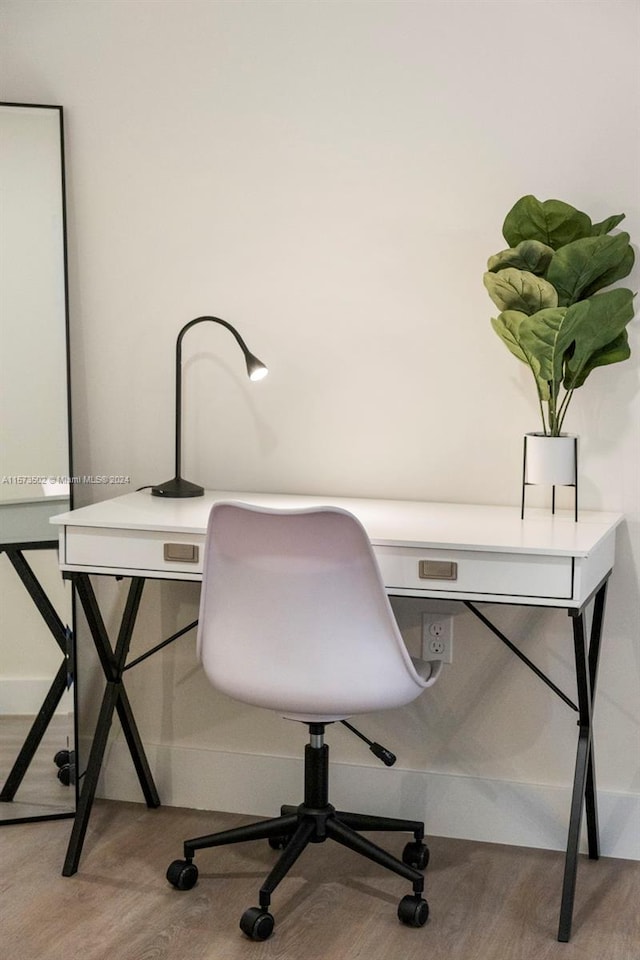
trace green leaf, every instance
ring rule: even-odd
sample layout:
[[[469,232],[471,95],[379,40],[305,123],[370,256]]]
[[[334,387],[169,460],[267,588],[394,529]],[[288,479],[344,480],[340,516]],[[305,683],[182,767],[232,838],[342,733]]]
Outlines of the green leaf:
[[[563,366],[566,343],[562,333],[568,310],[565,306],[542,310],[527,318],[520,326],[520,343],[531,359],[536,376],[542,380],[559,384],[563,378]]]
[[[551,284],[541,277],[537,277],[532,273],[509,267],[496,273],[486,272],[483,278],[484,284],[493,302],[502,310],[513,310],[520,311],[528,315],[536,312],[543,308],[557,306],[558,298],[556,290]]]
[[[613,229],[625,218],[625,214],[618,215],[614,215],[598,223],[592,225],[592,236],[608,234]]]
[[[568,371],[564,381],[565,390],[575,389],[582,386],[589,374],[597,367],[623,361],[629,358],[631,353],[628,341],[628,336],[626,328],[615,340],[593,353],[578,375],[574,377]]]
[[[575,240],[590,236],[592,231],[592,224],[588,215],[561,201],[552,199],[542,202],[530,194],[519,199],[506,216],[503,226],[503,235],[510,247],[515,247],[524,240],[537,240],[551,247],[555,250]]]
[[[511,352],[520,360],[525,363],[529,363],[528,357],[519,345],[519,327],[527,315],[521,312],[511,310],[502,312],[497,318],[492,318],[491,323],[494,330],[503,341]]]
[[[613,290],[595,295],[587,300],[574,304],[566,310],[566,321],[562,332],[566,352],[573,345],[573,349],[566,363],[565,378],[567,382],[583,382],[582,373],[589,366],[593,357],[617,339],[634,315],[632,292],[625,288],[618,288]]]
[[[632,270],[635,260],[635,253],[631,245],[629,244],[623,257],[618,264],[603,274],[592,284],[583,290],[581,299],[587,299],[599,290],[627,276]]]
[[[553,249],[537,240],[526,240],[521,242],[515,247],[500,252],[490,258],[488,262],[488,270],[493,273],[508,267],[514,267],[518,269],[528,271],[536,275],[544,275],[554,254]]]
[[[583,238],[566,245],[556,252],[548,270],[547,277],[558,292],[558,304],[563,305],[570,305],[575,303],[587,289],[593,288],[596,283],[599,290],[601,278],[620,269],[623,261],[627,262],[629,241],[629,234],[622,232],[614,236],[600,236]]]
[[[503,311],[497,318],[492,318],[491,322],[494,330],[503,341],[512,354],[530,367],[534,377],[540,399],[549,400],[549,391],[548,382],[544,379],[540,379],[537,372],[538,367],[533,357],[521,341],[521,334],[522,324],[530,318],[524,313],[513,310]]]

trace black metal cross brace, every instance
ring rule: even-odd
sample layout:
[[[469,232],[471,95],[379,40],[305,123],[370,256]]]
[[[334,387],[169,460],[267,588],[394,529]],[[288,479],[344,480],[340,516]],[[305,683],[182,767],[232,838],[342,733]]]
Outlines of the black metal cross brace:
[[[160,802],[122,678],[144,584],[144,578],[132,578],[115,647],[112,648],[88,573],[74,573],[69,576],[74,582],[104,674],[106,684],[81,789],[75,819],[62,872],[65,877],[74,874],[77,870],[114,712],[117,711],[146,803],[148,807],[158,807]]]
[[[65,627],[40,583],[23,554],[23,550],[19,546],[3,545],[0,551],[5,553],[59,647],[64,658],[33,722],[22,747],[0,792],[0,801],[5,802],[13,801],[59,703],[66,689],[73,679],[72,646],[70,631]],[[44,543],[31,543],[27,549],[52,549],[58,544]],[[46,815],[46,819],[56,819],[72,816],[72,813]],[[0,809],[0,822],[4,821]]]
[[[63,575],[72,580],[83,608],[92,639],[100,661],[106,684],[93,738],[86,769],[82,775],[82,784],[74,823],[62,872],[64,876],[71,876],[77,871],[114,712],[117,711],[129,750],[147,806],[153,808],[160,806],[160,800],[123,682],[124,673],[197,626],[196,620],[130,662],[126,662],[146,578],[132,578],[115,647],[111,645],[88,573],[68,572]]]
[[[463,601],[466,607],[482,622],[570,707],[577,712],[579,729],[566,853],[558,933],[557,940],[568,943],[571,933],[583,809],[586,809],[588,857],[595,860],[599,858],[599,836],[594,751],[592,736],[593,712],[608,580],[607,576],[579,609],[567,609],[572,621],[578,705],[570,699],[497,628],[469,601]],[[585,625],[585,613],[592,601],[593,611],[589,641]]]

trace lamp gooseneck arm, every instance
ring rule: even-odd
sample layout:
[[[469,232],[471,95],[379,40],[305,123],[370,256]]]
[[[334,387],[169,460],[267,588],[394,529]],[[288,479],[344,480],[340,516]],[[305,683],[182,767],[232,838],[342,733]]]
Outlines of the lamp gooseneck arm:
[[[151,495],[160,497],[183,498],[198,497],[204,495],[204,488],[185,479],[181,475],[182,425],[182,341],[185,334],[192,326],[205,321],[212,322],[226,327],[233,335],[244,354],[248,375],[251,380],[261,380],[268,372],[267,367],[249,351],[243,339],[234,327],[223,319],[212,316],[200,316],[186,323],[178,333],[176,344],[175,395],[175,474],[172,479],[151,487]]]
[[[217,323],[225,327],[232,333],[243,352],[246,360],[252,356],[243,339],[235,328],[229,323],[223,319],[211,316],[202,316],[189,321],[179,332],[176,343],[176,362],[175,385],[176,394],[175,411],[175,474],[177,478],[181,477],[182,417],[182,340],[186,332],[193,326],[205,321]]]

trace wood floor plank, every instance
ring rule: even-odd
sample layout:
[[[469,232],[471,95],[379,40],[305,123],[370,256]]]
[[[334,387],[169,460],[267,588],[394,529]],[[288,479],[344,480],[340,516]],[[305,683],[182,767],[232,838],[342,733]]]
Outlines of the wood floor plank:
[[[307,850],[275,892],[271,906],[277,923],[271,940],[253,944],[241,934],[237,921],[246,907],[257,904],[257,892],[276,855],[264,841],[199,852],[200,881],[192,891],[176,891],[165,880],[166,866],[182,852],[183,839],[246,822],[247,817],[172,808],[147,809],[144,805],[96,801],[78,874],[68,879],[60,874],[70,830],[69,821],[12,825],[1,828],[0,925],[3,954],[13,960],[293,960],[637,960],[640,955],[640,864],[627,860],[580,861],[573,938],[568,945],[555,941],[563,864],[560,853],[431,837],[431,861],[426,874],[431,917],[424,929],[402,927],[396,917],[397,900],[409,890],[406,882],[334,843],[313,846]],[[375,841],[400,856],[404,837],[378,834]]]

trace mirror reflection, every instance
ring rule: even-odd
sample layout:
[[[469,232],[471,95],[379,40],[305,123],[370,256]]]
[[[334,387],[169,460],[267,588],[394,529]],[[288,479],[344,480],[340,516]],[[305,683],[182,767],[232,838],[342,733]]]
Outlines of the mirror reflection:
[[[68,381],[67,305],[62,112],[61,107],[1,103],[0,108],[0,411],[0,702],[0,823],[67,815],[75,811],[74,722],[70,626],[72,622],[71,588],[62,581],[58,568],[56,533],[48,518],[70,508],[70,463]]]

